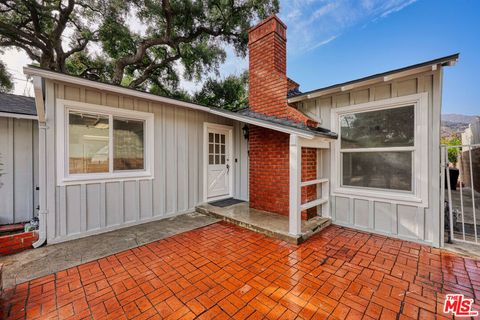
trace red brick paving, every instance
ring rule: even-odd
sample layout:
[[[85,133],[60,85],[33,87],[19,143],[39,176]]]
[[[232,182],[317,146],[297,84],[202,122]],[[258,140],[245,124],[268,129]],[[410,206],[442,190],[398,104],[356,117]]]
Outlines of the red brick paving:
[[[178,235],[18,285],[4,294],[4,319],[38,319],[42,318],[61,319],[224,319],[228,318],[243,319],[281,318],[314,319],[435,319],[452,318],[442,314],[445,293],[462,293],[476,300],[475,310],[480,310],[480,261],[456,256],[437,249],[408,242],[332,226],[299,246],[272,239],[226,223],[220,223]]]

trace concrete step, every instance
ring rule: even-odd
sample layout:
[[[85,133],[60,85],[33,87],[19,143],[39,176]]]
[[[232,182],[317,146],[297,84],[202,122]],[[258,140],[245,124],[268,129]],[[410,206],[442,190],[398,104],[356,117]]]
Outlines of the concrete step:
[[[208,204],[203,204],[195,208],[198,212],[213,216],[222,220],[259,233],[291,243],[298,244],[302,243],[310,237],[319,232],[331,224],[331,219],[317,216],[307,221],[302,221],[302,233],[299,235],[293,235],[288,232],[288,217],[268,212],[250,208],[247,203],[241,203],[230,206],[221,208]]]

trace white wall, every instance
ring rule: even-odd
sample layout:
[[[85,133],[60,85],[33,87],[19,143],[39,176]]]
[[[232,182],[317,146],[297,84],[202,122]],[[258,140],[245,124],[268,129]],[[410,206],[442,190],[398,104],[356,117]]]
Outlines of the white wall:
[[[234,191],[235,197],[248,198],[248,179],[246,147],[246,140],[238,136],[241,128],[239,123],[203,112],[91,89],[46,80],[47,138],[47,205],[48,209],[47,238],[50,243],[57,242],[175,215],[192,211],[202,201],[203,189],[203,122],[210,122],[234,126],[234,153],[236,158]],[[55,176],[55,111],[57,98],[114,107],[131,109],[154,113],[154,180],[142,179],[112,182],[91,182],[57,187]]]
[[[0,178],[0,224],[5,224],[29,221],[35,215],[38,202],[38,192],[34,189],[38,182],[38,126],[36,120],[18,119],[4,117],[0,117],[0,164],[0,168],[2,175]]]
[[[441,100],[441,68],[436,71],[424,73],[372,86],[367,86],[353,90],[308,100],[297,104],[300,110],[321,119],[321,125],[326,128],[331,128],[331,109],[365,103],[370,101],[387,100],[391,98],[424,92],[428,92],[428,147],[428,160],[427,158],[429,176],[428,187],[428,207],[424,207],[392,201],[361,197],[351,195],[331,196],[331,211],[333,223],[358,229],[434,245],[440,247],[442,234],[443,216],[440,211],[440,169],[439,165],[440,159],[439,151]],[[331,178],[331,159],[330,150],[321,150],[322,176]]]
[[[469,125],[469,126],[465,131],[461,133],[462,145],[479,144],[480,144],[480,118],[477,118],[477,120],[470,124]],[[466,147],[462,149],[465,151],[469,149],[469,147]]]

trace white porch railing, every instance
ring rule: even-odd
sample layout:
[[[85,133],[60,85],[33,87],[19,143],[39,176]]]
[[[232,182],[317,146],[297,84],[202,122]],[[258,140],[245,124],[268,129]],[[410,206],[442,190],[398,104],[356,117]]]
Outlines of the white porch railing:
[[[480,162],[480,144],[473,144],[471,145],[448,146],[444,145],[441,148],[441,183],[442,187],[441,198],[443,205],[445,216],[445,226],[448,232],[450,242],[462,242],[480,245],[479,225],[478,224],[477,213],[479,212],[480,198],[480,190],[475,190],[479,185],[480,174],[473,165],[474,161]],[[453,151],[457,158],[455,169],[449,161],[449,151]],[[458,169],[458,184],[453,186],[450,176],[455,174]]]
[[[293,235],[297,235],[301,234],[301,211],[322,205],[322,216],[327,217],[329,216],[329,180],[325,178],[322,178],[309,181],[301,182],[301,171],[302,165],[301,163],[302,147],[322,149],[328,149],[330,146],[330,141],[320,138],[309,140],[304,139],[292,134],[290,137],[289,164],[290,180],[290,186],[289,201],[290,205],[289,212],[289,233]],[[321,197],[312,201],[302,204],[301,203],[301,188],[310,185],[321,185]]]
[[[314,185],[320,185],[321,189],[321,197],[315,200],[305,203],[300,206],[301,211],[305,210],[322,205],[322,216],[327,217],[329,214],[329,180],[326,178],[319,179],[307,181],[301,183],[301,187],[304,187]]]

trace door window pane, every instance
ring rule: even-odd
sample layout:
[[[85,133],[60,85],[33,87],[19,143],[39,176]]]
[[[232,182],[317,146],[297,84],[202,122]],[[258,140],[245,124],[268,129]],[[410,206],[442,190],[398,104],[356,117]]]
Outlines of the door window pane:
[[[349,186],[388,189],[407,191],[412,191],[412,157],[413,153],[409,151],[400,151],[396,152],[346,152],[342,153],[343,163],[343,186]]]
[[[225,146],[226,139],[226,135],[218,133],[209,133],[209,141],[208,145],[209,153],[209,164],[214,165],[222,165],[226,164],[226,144]]]
[[[364,148],[387,147],[393,147],[414,146],[414,106],[406,106],[404,107],[358,113],[346,115],[340,117],[341,134],[341,148]]]
[[[68,140],[69,158],[69,174],[96,173],[102,173],[109,172],[109,120],[107,116],[94,115],[70,111],[68,116],[69,125],[68,123],[69,136]]]
[[[117,118],[113,118],[113,138],[114,146],[113,144],[114,162],[114,170],[139,170],[144,169],[144,121]]]

